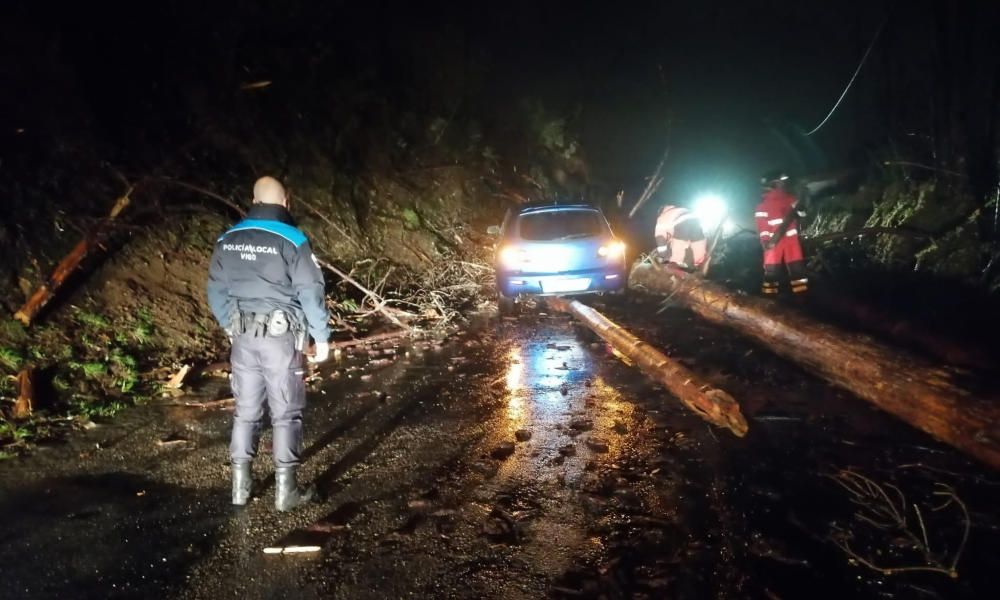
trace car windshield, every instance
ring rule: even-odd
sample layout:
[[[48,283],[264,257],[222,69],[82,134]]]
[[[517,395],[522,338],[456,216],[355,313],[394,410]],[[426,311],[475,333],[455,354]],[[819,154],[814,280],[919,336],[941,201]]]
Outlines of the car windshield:
[[[597,236],[603,233],[603,221],[598,212],[593,210],[556,210],[522,215],[519,220],[519,234],[521,239],[533,241],[554,241]]]

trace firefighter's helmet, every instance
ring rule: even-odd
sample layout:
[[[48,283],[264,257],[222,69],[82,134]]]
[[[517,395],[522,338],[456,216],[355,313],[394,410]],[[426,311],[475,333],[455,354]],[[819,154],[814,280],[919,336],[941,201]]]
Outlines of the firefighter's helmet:
[[[773,188],[785,185],[789,178],[789,176],[784,171],[772,171],[764,174],[761,178],[761,185],[766,188]]]

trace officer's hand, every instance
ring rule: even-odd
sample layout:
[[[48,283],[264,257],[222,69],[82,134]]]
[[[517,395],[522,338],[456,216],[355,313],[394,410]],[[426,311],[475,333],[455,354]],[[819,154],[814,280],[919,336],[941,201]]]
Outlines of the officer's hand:
[[[314,346],[314,354],[308,357],[308,361],[313,364],[322,363],[328,359],[330,347],[328,342],[319,342],[317,341]]]

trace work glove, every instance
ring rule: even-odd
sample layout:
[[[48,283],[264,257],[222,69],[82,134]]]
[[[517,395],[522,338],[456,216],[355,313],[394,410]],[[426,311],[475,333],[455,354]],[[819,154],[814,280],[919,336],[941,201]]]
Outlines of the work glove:
[[[329,355],[330,347],[328,342],[321,342],[317,341],[314,345],[314,353],[308,357],[309,363],[314,364],[322,363],[328,359]]]

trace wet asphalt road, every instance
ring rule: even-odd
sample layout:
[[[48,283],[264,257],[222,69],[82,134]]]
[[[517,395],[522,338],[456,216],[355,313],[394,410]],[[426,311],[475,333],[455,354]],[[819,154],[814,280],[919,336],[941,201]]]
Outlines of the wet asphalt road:
[[[292,516],[273,513],[269,458],[262,454],[254,468],[264,489],[245,510],[228,506],[227,442],[230,412],[160,405],[135,408],[122,417],[23,459],[0,464],[0,598],[627,598],[991,598],[990,574],[1000,566],[1000,477],[725,330],[700,322],[686,312],[635,300],[605,312],[738,399],[751,426],[744,440],[708,426],[566,316],[533,312],[519,321],[486,319],[447,340],[360,351],[322,367],[323,383],[309,401],[304,479],[317,481],[326,499]],[[844,467],[897,487],[908,505],[932,506],[937,483],[951,485],[969,508],[972,528],[954,579],[932,571],[883,576],[850,560],[833,541],[846,531],[852,551],[882,566],[926,565],[928,560],[900,530],[874,529],[852,516],[858,508],[830,476]],[[961,544],[963,516],[955,506],[922,512],[933,560],[947,562]],[[262,548],[280,541],[319,543],[323,550],[310,555],[266,556]],[[219,395],[222,382],[209,380],[199,386],[204,395]]]

